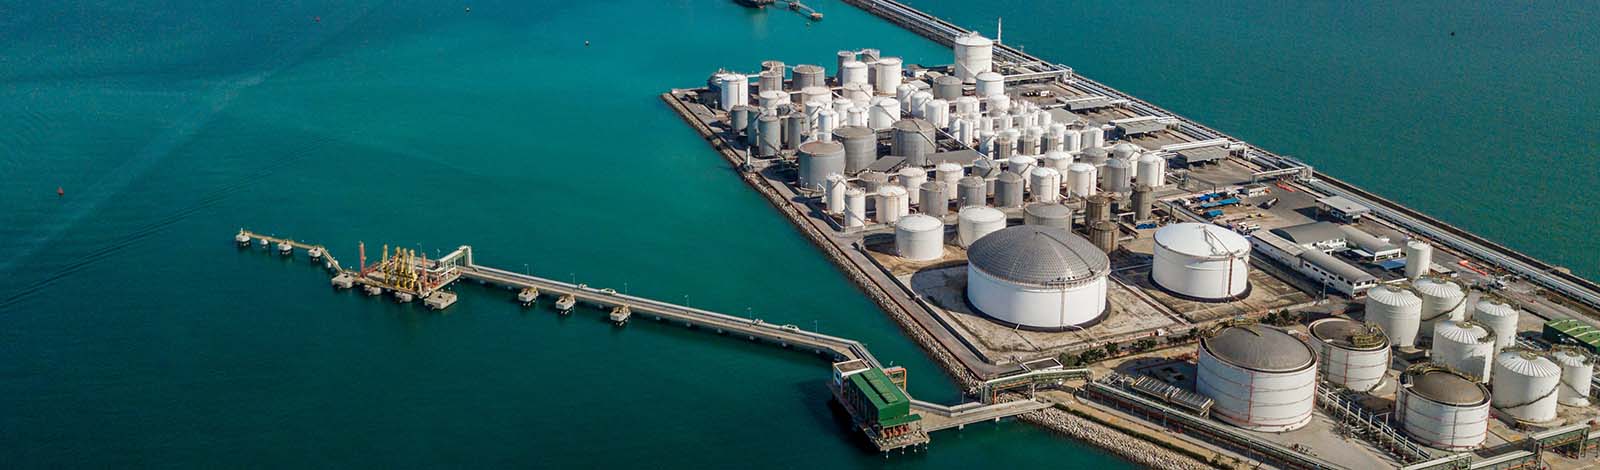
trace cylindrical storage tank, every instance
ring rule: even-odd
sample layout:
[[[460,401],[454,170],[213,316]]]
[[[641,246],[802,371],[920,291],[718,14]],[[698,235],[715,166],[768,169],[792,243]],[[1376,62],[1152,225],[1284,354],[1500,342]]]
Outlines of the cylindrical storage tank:
[[[1492,401],[1493,407],[1521,421],[1532,423],[1544,423],[1555,419],[1561,382],[1561,368],[1548,358],[1529,351],[1517,350],[1508,350],[1499,353],[1496,357],[1493,370],[1492,391]]]
[[[828,106],[833,106],[834,98],[830,89],[823,86],[809,86],[802,89],[800,95],[803,102],[807,102],[816,101],[824,103]]]
[[[1313,346],[1319,357],[1319,370],[1323,379],[1331,383],[1353,391],[1364,393],[1374,391],[1381,385],[1390,363],[1390,351],[1388,339],[1375,325],[1365,324],[1344,318],[1325,318],[1312,322],[1309,326]]]
[[[832,141],[832,131],[838,127],[839,119],[838,114],[834,112],[831,108],[824,108],[818,113],[816,122],[814,135],[817,140]]]
[[[1039,155],[1043,153],[1042,144],[1043,130],[1036,126],[1023,128],[1022,136],[1019,142],[1019,153],[1026,155]]]
[[[993,158],[1001,160],[1008,160],[1016,156],[1017,135],[1007,130],[998,132],[993,142],[993,150],[992,154]]]
[[[932,94],[925,91],[916,91],[910,95],[910,114],[918,118],[928,119],[930,117],[926,115],[927,103],[933,100]]]
[[[1060,204],[1037,202],[1025,205],[1023,211],[1025,225],[1031,225],[1055,227],[1071,231],[1072,213],[1070,209]]]
[[[1103,148],[1090,146],[1080,152],[1080,161],[1098,167],[1104,167],[1109,159],[1109,153]]]
[[[962,115],[978,114],[980,110],[980,102],[977,97],[969,96],[963,96],[955,99],[956,107],[956,113]]]
[[[783,75],[781,72],[767,71],[763,71],[758,74],[758,92],[764,96],[770,92],[783,93]],[[783,96],[787,97],[789,95],[785,94]]]
[[[1105,133],[1103,128],[1090,126],[1083,129],[1080,133],[1083,140],[1082,146],[1085,148],[1101,148],[1102,150],[1105,143]]]
[[[1480,446],[1487,436],[1487,426],[1490,415],[1490,400],[1488,391],[1483,385],[1475,383],[1458,372],[1437,365],[1425,364],[1407,369],[1402,375],[1395,410],[1396,416],[1411,439],[1430,447],[1453,451],[1469,450]]]
[[[1049,143],[1046,150],[1051,151],[1071,152],[1077,150],[1069,148],[1068,141],[1066,137],[1068,131],[1064,124],[1058,122],[1049,124],[1047,131],[1047,140]]]
[[[836,113],[840,114],[841,118],[848,114],[849,109],[854,106],[854,101],[846,97],[837,97],[832,100],[832,107]]]
[[[845,211],[847,186],[846,179],[842,174],[834,173],[828,175],[825,180],[824,187],[825,210],[829,214],[836,215],[841,214]]]
[[[760,136],[759,128],[761,116],[767,112],[758,106],[751,106],[747,105],[748,110],[747,115],[747,123],[745,127],[745,137],[744,141],[747,146],[749,151],[754,152],[758,151]]]
[[[721,75],[718,85],[719,108],[725,111],[732,110],[735,106],[746,105],[748,101],[748,79],[744,75],[736,74]]]
[[[1435,326],[1431,358],[1433,362],[1445,365],[1467,374],[1480,382],[1488,382],[1491,378],[1491,364],[1494,353],[1493,337],[1487,329],[1470,321],[1460,321],[1446,320],[1438,322]]]
[[[784,149],[795,150],[803,143],[805,132],[809,129],[809,125],[804,114],[800,112],[793,112],[784,117],[783,146]]]
[[[875,132],[864,127],[847,125],[835,128],[833,132],[833,140],[842,144],[845,152],[845,175],[854,174],[870,166],[876,159],[877,144]]]
[[[865,226],[867,209],[866,208],[866,192],[859,188],[852,187],[845,190],[845,207],[844,218],[846,227],[860,227]]]
[[[858,178],[859,183],[866,192],[870,194],[875,194],[884,187],[889,184],[889,176],[884,173],[876,171],[863,171]]]
[[[794,66],[791,86],[796,90],[804,90],[810,87],[826,87],[825,76],[825,70],[820,66],[812,64],[802,64]]]
[[[1420,240],[1410,240],[1405,243],[1404,252],[1406,261],[1405,272],[1407,278],[1414,280],[1430,272],[1432,248],[1429,244]]]
[[[857,55],[854,51],[842,50],[837,52],[836,56],[835,81],[841,84],[844,82],[843,77],[843,73],[846,68],[845,64],[853,61],[857,61]]]
[[[1042,161],[1042,166],[1053,168],[1063,175],[1067,175],[1073,164],[1072,157],[1069,153],[1061,151],[1053,150],[1046,152]]]
[[[954,76],[963,81],[970,82],[980,73],[990,71],[992,66],[993,46],[993,41],[974,33],[955,37],[953,46],[954,54]]]
[[[903,119],[892,123],[892,154],[905,157],[908,165],[912,167],[920,168],[927,165],[927,156],[936,151],[935,140],[935,128],[933,124],[923,119]]]
[[[874,100],[873,105],[868,111],[868,117],[869,127],[875,131],[890,128],[894,122],[900,120],[901,113],[899,101],[888,97],[881,97]]]
[[[1389,338],[1392,344],[1397,347],[1413,347],[1419,331],[1422,311],[1422,299],[1408,287],[1384,284],[1368,289],[1365,304],[1365,321],[1379,326]]]
[[[1009,112],[1011,108],[1011,101],[1008,95],[1000,94],[986,95],[988,96],[980,95],[987,104],[987,108],[986,112],[991,116],[995,124],[993,128],[999,130],[1007,129],[1011,127],[1012,123],[1009,116]]]
[[[895,223],[906,214],[902,209],[903,205],[908,204],[907,200],[908,196],[906,189],[896,185],[887,184],[879,188],[876,199],[875,208],[877,222],[890,224]]]
[[[976,76],[976,96],[983,98],[999,95],[1004,95],[1004,79],[1002,75],[991,71],[980,73]],[[993,107],[991,107],[991,112],[994,112]]]
[[[1198,356],[1196,392],[1215,400],[1211,412],[1212,417],[1245,429],[1264,432],[1283,432],[1298,429],[1311,422],[1316,384],[1317,359],[1311,347],[1283,330],[1268,326],[1256,324],[1226,326],[1204,335],[1200,341]]]
[[[868,73],[868,67],[864,62],[856,61],[848,61],[843,64],[843,68],[841,72],[841,84],[847,84],[856,83],[869,84]]]
[[[957,207],[976,206],[981,206],[985,205],[987,201],[986,194],[986,184],[983,178],[976,176],[967,176],[959,179],[957,183]]]
[[[1117,248],[1118,231],[1115,223],[1108,220],[1096,220],[1086,223],[1090,241],[1098,248],[1108,254],[1114,252]]]
[[[943,255],[944,224],[938,219],[931,216],[919,214],[911,214],[902,218],[896,223],[895,238],[895,243],[897,255],[905,259],[917,261],[923,261],[940,259]]]
[[[948,213],[948,197],[946,196],[947,186],[940,182],[934,181],[928,181],[923,183],[919,186],[920,200],[920,206],[922,213],[936,217],[942,217]]]
[[[750,120],[749,116],[752,108],[747,105],[735,105],[729,111],[729,122],[730,128],[736,135],[744,133],[748,126]]]
[[[933,94],[937,99],[952,100],[962,97],[962,83],[960,78],[952,75],[945,75],[934,78],[932,88]]]
[[[911,101],[911,96],[920,90],[917,86],[908,83],[900,85],[893,91],[892,96],[901,103],[903,109],[908,110],[912,110]]]
[[[1166,185],[1166,160],[1158,155],[1152,154],[1144,154],[1138,160],[1136,184],[1154,187],[1160,187]]]
[[[974,159],[971,169],[970,174],[981,178],[985,181],[986,195],[994,193],[994,181],[1003,171],[999,162],[991,159],[983,158]]]
[[[782,148],[782,119],[775,114],[769,112],[759,117],[757,123],[758,141],[755,155],[762,157],[775,157]]]
[[[1092,165],[1080,162],[1070,164],[1067,171],[1066,184],[1067,193],[1074,196],[1085,197],[1095,194],[1096,190],[1097,169]]]
[[[875,87],[879,94],[892,94],[901,85],[902,71],[902,60],[897,57],[883,57],[876,62],[873,67]]]
[[[1111,197],[1102,193],[1096,193],[1085,198],[1086,205],[1085,218],[1086,221],[1099,220],[1110,220],[1111,216],[1111,206],[1113,201]]]
[[[927,182],[927,175],[924,169],[907,167],[900,169],[896,176],[897,184],[906,188],[921,188],[924,183]],[[921,191],[909,191],[909,202],[912,204],[919,204],[922,200],[920,195]]]
[[[1111,158],[1122,160],[1127,160],[1131,161],[1138,152],[1138,148],[1130,143],[1124,142],[1114,145],[1111,149]]]
[[[1110,159],[1107,162],[1102,173],[1101,189],[1105,191],[1121,195],[1127,195],[1131,190],[1131,179],[1129,173],[1130,169],[1126,160],[1116,159]]]
[[[1010,172],[1004,172],[995,178],[995,207],[1010,208],[1020,207],[1025,203],[1023,178],[1018,174]]]
[[[1154,238],[1152,278],[1157,285],[1182,297],[1213,301],[1234,299],[1245,295],[1249,289],[1249,262],[1251,245],[1242,235],[1213,224],[1191,223],[1179,223],[1166,226],[1156,231]]]
[[[1071,129],[1067,129],[1066,131],[1063,150],[1071,152],[1079,152],[1084,149],[1083,140],[1083,136],[1080,129],[1075,128]]]
[[[1495,337],[1495,350],[1503,349],[1515,345],[1518,326],[1519,308],[1502,299],[1485,296],[1474,305],[1474,313],[1470,319],[1490,329]]]
[[[1561,367],[1561,386],[1558,392],[1558,402],[1564,405],[1579,407],[1589,406],[1589,399],[1594,370],[1594,357],[1574,347],[1558,347],[1552,351],[1551,358]]]
[[[1015,173],[1026,178],[1037,165],[1037,161],[1034,157],[1017,155],[1004,160],[1007,162],[1006,171]]]
[[[1140,185],[1135,187],[1132,196],[1132,202],[1134,207],[1135,217],[1136,221],[1143,221],[1150,220],[1153,215],[1153,187],[1146,185]]]
[[[831,174],[842,174],[845,170],[845,158],[844,147],[841,143],[824,141],[812,141],[800,145],[797,159],[799,168],[797,182],[801,188],[810,189],[822,189],[826,178]]]
[[[775,60],[766,60],[761,62],[761,71],[770,71],[778,73],[781,79],[786,72],[787,68],[785,63],[783,61]]]
[[[964,248],[970,247],[972,243],[986,235],[1006,228],[1006,215],[998,209],[982,206],[970,205],[961,207],[958,217],[958,243]]]
[[[873,96],[873,91],[870,85],[863,83],[850,83],[841,87],[841,93],[843,97],[851,101],[854,106],[863,108],[870,107]]]
[[[1034,225],[1025,225],[1004,228],[977,239],[968,250],[967,298],[981,312],[1005,324],[1030,329],[1057,331],[1091,325],[1103,319],[1106,309],[1107,274],[1110,268],[1109,259],[1085,240],[1059,227]]]
[[[959,180],[963,175],[963,168],[959,165],[947,162],[937,165],[935,171],[935,180],[942,183],[946,186],[945,194],[948,200],[955,198]]]
[[[1466,297],[1461,285],[1447,278],[1433,277],[1422,277],[1413,282],[1413,287],[1422,299],[1422,314],[1419,329],[1419,335],[1423,338],[1431,338],[1434,325],[1440,321],[1451,320],[1463,320],[1465,316],[1465,303]]]
[[[1033,199],[1038,202],[1049,203],[1056,203],[1060,197],[1060,173],[1053,168],[1045,167],[1037,167],[1030,171],[1029,187],[1032,189]]]

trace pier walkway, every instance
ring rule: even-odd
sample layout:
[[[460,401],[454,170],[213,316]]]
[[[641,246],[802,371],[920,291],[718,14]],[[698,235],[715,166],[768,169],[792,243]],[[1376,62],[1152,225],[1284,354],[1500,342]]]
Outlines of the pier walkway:
[[[928,432],[954,428],[959,429],[967,425],[987,421],[995,421],[1051,407],[1050,404],[1029,399],[987,404],[971,402],[953,406],[949,406],[913,399],[911,405],[912,409],[922,416],[923,429]]]

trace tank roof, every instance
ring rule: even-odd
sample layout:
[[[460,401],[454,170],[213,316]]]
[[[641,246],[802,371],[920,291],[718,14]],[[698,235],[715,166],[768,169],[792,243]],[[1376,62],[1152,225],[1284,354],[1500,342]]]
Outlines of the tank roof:
[[[1560,375],[1560,368],[1551,360],[1538,354],[1526,351],[1507,350],[1498,354],[1495,360],[1496,365],[1516,374],[1532,377],[1552,377]],[[1504,374],[1495,374],[1497,378]]]
[[[1421,306],[1421,298],[1412,290],[1405,287],[1385,284],[1373,287],[1367,291],[1368,298],[1385,305],[1410,306]]]
[[[1309,367],[1314,363],[1315,355],[1309,346],[1280,329],[1263,325],[1235,325],[1225,327],[1210,336],[1201,340],[1201,346],[1219,359],[1237,366],[1263,372],[1289,372]]]
[[[1387,337],[1381,329],[1371,328],[1367,325],[1347,318],[1329,318],[1313,322],[1310,326],[1310,332],[1321,341],[1346,349],[1366,351],[1388,348],[1389,343]]]
[[[1234,257],[1249,253],[1251,247],[1248,241],[1242,236],[1234,232],[1212,224],[1190,223],[1180,223],[1166,226],[1158,230],[1154,236],[1154,242],[1161,247],[1184,255],[1204,257]]]
[[[1488,396],[1483,387],[1479,384],[1457,373],[1442,369],[1430,369],[1411,375],[1411,391],[1417,395],[1430,400],[1448,405],[1469,406],[1482,404],[1488,400]]]
[[[1032,225],[1023,225],[1006,228],[982,237],[971,245],[968,252],[969,265],[999,279],[1024,284],[1052,286],[1064,286],[1104,276],[1109,272],[1110,264],[1106,255],[1088,241],[1059,227]]]

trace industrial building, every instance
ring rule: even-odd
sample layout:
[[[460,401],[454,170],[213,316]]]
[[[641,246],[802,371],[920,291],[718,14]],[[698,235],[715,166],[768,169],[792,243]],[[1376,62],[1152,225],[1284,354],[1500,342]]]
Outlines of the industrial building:
[[[1371,209],[1341,196],[1330,196],[1317,199],[1316,204],[1319,213],[1346,223],[1353,223],[1370,213]]]
[[[1251,234],[1250,241],[1255,250],[1294,269],[1329,289],[1352,297],[1378,284],[1377,277],[1323,251],[1320,247],[1296,243],[1284,237],[1285,233],[1292,236],[1299,235],[1301,239],[1320,240],[1323,246],[1330,244],[1331,240],[1308,236],[1303,233],[1285,232],[1283,228],[1270,231],[1258,231]],[[1342,247],[1343,232],[1331,226],[1331,231],[1339,234],[1339,242]]]
[[[857,427],[864,432],[869,439],[881,448],[894,448],[927,443],[929,438],[920,425],[921,416],[911,412],[911,400],[904,390],[904,376],[900,375],[898,383],[883,370],[873,367],[862,360],[856,359],[833,364],[833,379],[829,384],[836,400],[843,405]]]

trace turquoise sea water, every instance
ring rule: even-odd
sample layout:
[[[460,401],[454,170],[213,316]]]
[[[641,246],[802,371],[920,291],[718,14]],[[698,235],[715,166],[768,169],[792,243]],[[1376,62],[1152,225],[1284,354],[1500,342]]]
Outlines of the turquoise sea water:
[[[882,358],[911,368],[911,390],[918,398],[950,402],[959,392],[938,369],[655,97],[666,88],[695,86],[719,66],[752,69],[760,59],[828,63],[838,48],[876,47],[914,63],[948,63],[950,51],[832,0],[815,2],[828,19],[810,26],[788,11],[751,12],[722,0],[583,2],[475,2],[470,4],[304,1],[269,6],[191,1],[0,5],[0,294],[0,456],[13,467],[422,466],[620,467],[1027,466],[1126,467],[1104,453],[1015,422],[940,433],[927,454],[885,459],[862,449],[827,403],[825,362],[809,355],[643,322],[615,330],[590,311],[563,320],[544,310],[521,311],[505,293],[463,285],[461,301],[444,315],[330,290],[320,269],[256,250],[237,252],[229,237],[240,226],[328,244],[344,260],[354,260],[356,240],[443,251],[471,243],[481,262],[858,338]],[[1596,173],[1596,91],[1577,77],[1595,76],[1595,12],[1492,4],[1464,12],[1417,3],[1371,15],[1233,4],[1167,7],[925,0],[915,4],[973,27],[991,24],[994,11],[1007,11],[1007,39],[1133,93],[1575,269],[1595,274],[1595,237],[1520,230],[1518,223],[1549,223],[1582,235],[1597,212],[1575,202],[1598,194],[1575,184]],[[1408,177],[1447,164],[1453,173]],[[1534,208],[1511,217],[1496,208]],[[1078,18],[1065,28],[1051,14]]]

